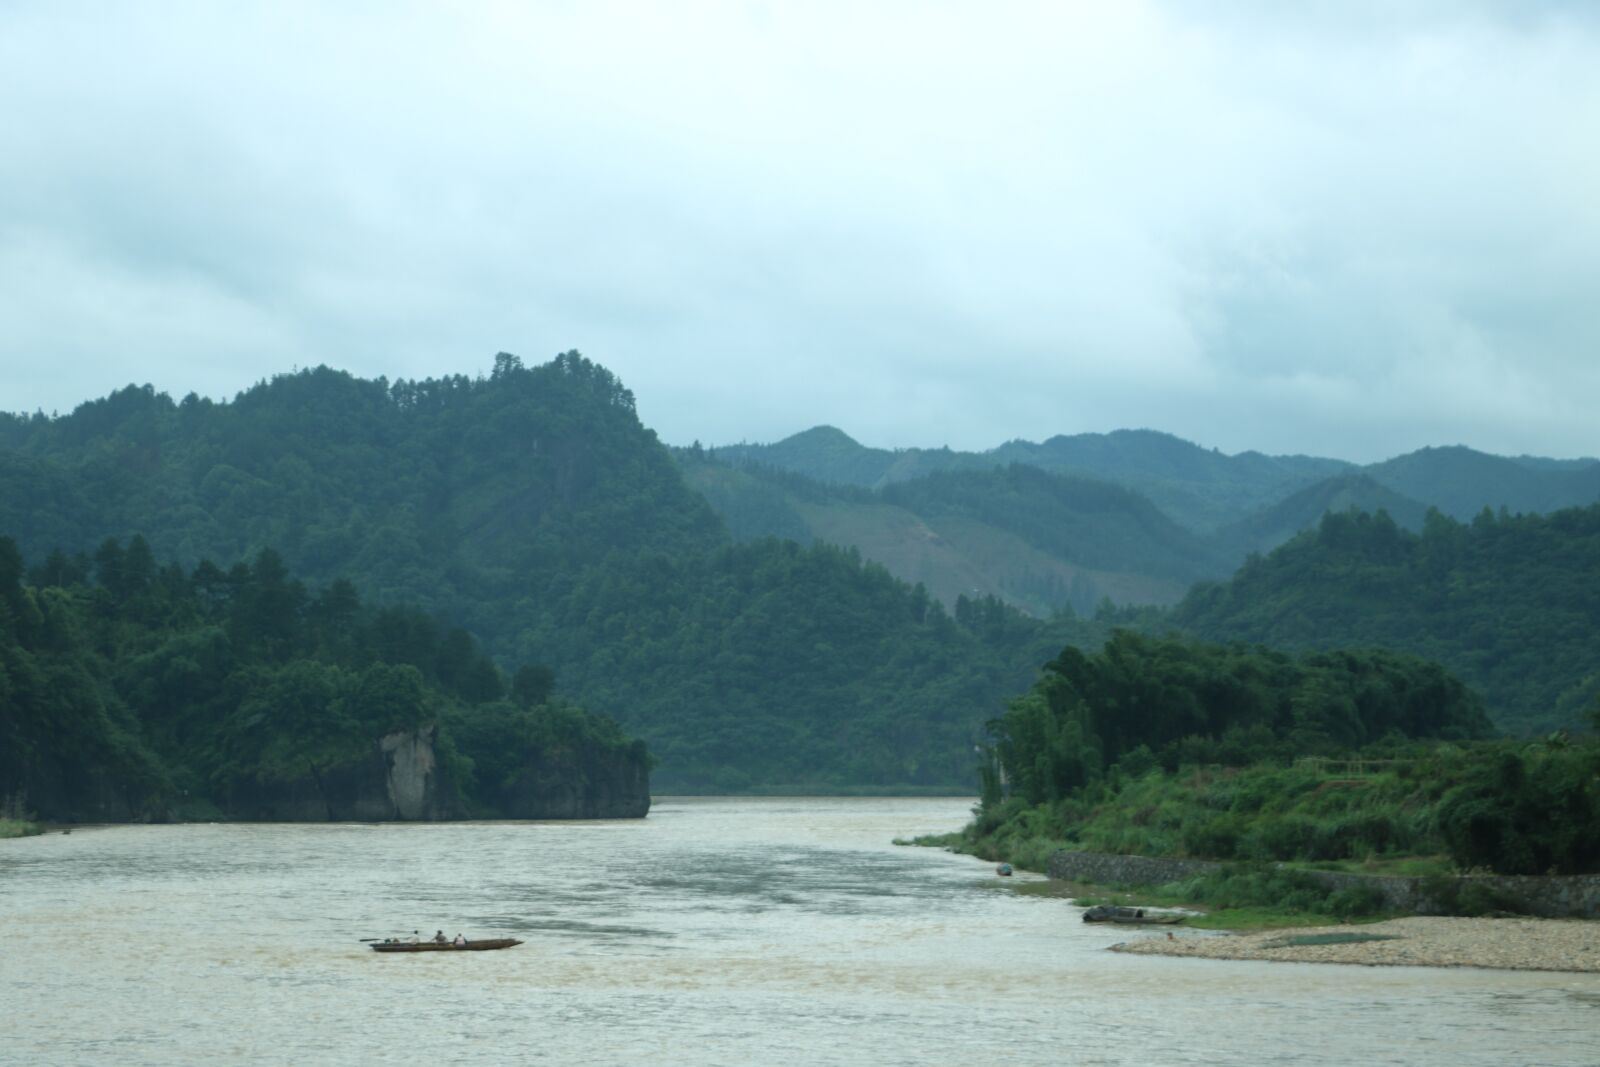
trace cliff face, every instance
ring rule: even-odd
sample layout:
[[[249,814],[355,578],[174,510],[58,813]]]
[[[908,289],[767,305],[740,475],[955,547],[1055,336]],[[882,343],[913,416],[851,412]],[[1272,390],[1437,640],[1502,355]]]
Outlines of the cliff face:
[[[226,809],[231,817],[246,820],[281,821],[437,821],[461,815],[457,792],[436,759],[434,726],[399,732],[379,738],[366,756],[356,762],[329,768],[308,765],[306,776],[288,783],[257,783],[250,788],[236,791]]]
[[[164,804],[157,789],[143,787],[124,776],[99,767],[52,759],[41,761],[26,778],[16,782],[0,779],[0,803],[13,803],[24,815],[49,821],[90,823],[142,821],[160,817]]]
[[[649,758],[642,743],[636,743],[620,748],[586,744],[569,747],[533,750],[517,777],[501,789],[497,798],[499,810],[508,819],[589,819],[642,818],[650,811]]]
[[[378,737],[359,758],[331,767],[307,762],[304,774],[290,781],[246,781],[218,800],[223,816],[240,821],[325,822],[443,821],[467,816],[460,790],[439,758],[435,726]],[[641,818],[650,811],[649,757],[642,742],[619,745],[585,741],[529,748],[514,778],[482,798],[489,817],[538,820]],[[64,766],[36,774],[33,793],[17,790],[18,800],[45,818],[73,822],[164,821],[172,817],[162,796],[84,766]]]

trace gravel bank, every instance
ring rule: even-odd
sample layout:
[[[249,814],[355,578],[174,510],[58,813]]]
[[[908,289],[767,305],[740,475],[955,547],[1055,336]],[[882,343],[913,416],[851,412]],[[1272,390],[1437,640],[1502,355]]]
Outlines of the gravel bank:
[[[1504,969],[1600,973],[1600,921],[1509,918],[1410,917],[1366,925],[1305,928],[1213,936],[1194,931],[1176,931],[1170,940],[1165,931],[1112,946],[1114,951],[1218,959],[1270,960],[1391,966],[1475,967]],[[1330,935],[1387,935],[1393,939],[1340,944],[1294,946],[1285,943],[1291,937]]]

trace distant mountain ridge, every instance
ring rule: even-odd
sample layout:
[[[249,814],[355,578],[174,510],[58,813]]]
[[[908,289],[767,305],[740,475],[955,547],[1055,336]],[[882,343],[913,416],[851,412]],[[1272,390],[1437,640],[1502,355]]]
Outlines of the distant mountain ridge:
[[[821,425],[772,444],[717,446],[713,454],[732,463],[758,464],[799,473],[820,482],[874,488],[946,471],[987,469],[1021,463],[1055,473],[1125,485],[1144,494],[1173,519],[1197,532],[1206,532],[1319,479],[1345,471],[1354,465],[1342,461],[1303,456],[1268,456],[1252,451],[1229,456],[1153,430],[1121,430],[1106,434],[1057,435],[1040,444],[1016,439],[984,453],[932,449],[885,450],[861,445],[838,428]]]
[[[1428,507],[1385,486],[1368,473],[1347,472],[1312,484],[1275,504],[1218,530],[1217,539],[1236,553],[1267,552],[1289,540],[1297,534],[1316,525],[1328,513],[1385,511],[1403,528],[1416,532],[1421,531]]]
[[[1316,524],[1329,512],[1385,510],[1402,528],[1418,532],[1430,506],[1456,519],[1470,519],[1483,510],[1541,514],[1600,501],[1600,460],[1503,457],[1460,447],[1428,448],[1364,467],[1336,459],[1245,452],[1229,456],[1150,429],[1056,436],[1040,444],[1016,439],[982,453],[916,448],[893,450],[865,447],[836,427],[818,426],[770,445],[746,444],[677,452],[690,484],[702,492],[738,539],[767,536],[848,544],[908,581],[920,582],[946,601],[964,593],[992,593],[1039,615],[1068,604],[1082,614],[1105,596],[1120,604],[1174,604],[1187,581],[1223,576],[1253,552],[1267,552]],[[1078,499],[1118,500],[1096,523],[1064,506],[1061,485],[1076,484]],[[1020,470],[1037,470],[1066,482],[1025,478]],[[1103,553],[1108,535],[1121,539],[1113,559]],[[973,515],[974,494],[984,498],[985,515]]]
[[[1485,508],[1495,511],[1504,508],[1511,513],[1543,514],[1569,507],[1582,506],[1600,500],[1600,461],[1560,460],[1529,457],[1508,458],[1490,455],[1462,446],[1428,447],[1364,468],[1375,480],[1396,492],[1439,508],[1442,512],[1458,519],[1470,519]]]
[[[700,491],[740,541],[779,536],[806,544],[817,541],[851,546],[904,581],[921,584],[952,608],[959,597],[997,596],[1041,617],[1070,606],[1079,616],[1093,614],[1102,600],[1139,604],[1174,604],[1196,579],[1221,577],[1230,571],[1230,560],[1209,541],[1179,526],[1139,493],[1114,483],[1053,473],[1021,463],[986,469],[940,471],[920,478],[890,482],[880,490],[825,484],[796,473],[760,466],[731,466],[708,453],[682,449],[675,452],[688,485]]]
[[[1455,518],[1470,518],[1483,509],[1542,513],[1600,501],[1600,458],[1499,457],[1463,446],[1430,447],[1365,466],[1338,459],[1301,455],[1273,456],[1251,451],[1228,455],[1152,429],[1054,436],[1041,444],[1015,439],[983,453],[915,448],[892,450],[863,446],[837,427],[819,426],[772,444],[742,444],[713,447],[711,455],[733,464],[755,464],[797,473],[822,483],[875,488],[951,470],[984,470],[1020,463],[1053,472],[1119,484],[1144,494],[1172,519],[1197,533],[1208,534],[1243,522],[1324,480],[1359,473],[1400,498],[1393,503],[1409,512],[1413,504],[1436,507]],[[1355,496],[1382,497],[1368,488]],[[1320,494],[1332,498],[1338,494],[1331,487]]]

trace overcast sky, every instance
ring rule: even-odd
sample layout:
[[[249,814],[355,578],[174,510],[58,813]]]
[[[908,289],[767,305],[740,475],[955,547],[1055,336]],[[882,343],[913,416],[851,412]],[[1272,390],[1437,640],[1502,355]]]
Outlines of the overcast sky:
[[[1012,438],[1149,426],[1228,451],[1306,452],[1372,461],[1432,443],[1561,456],[1600,454],[1600,6],[1583,3],[821,3],[123,4],[0,1],[0,410],[61,412],[130,382],[224,398],[272,374],[323,363],[369,378],[486,373],[499,349],[536,363],[572,347],[615,371],[636,394],[641,418],[670,443],[768,441],[826,422],[871,445],[988,448]]]

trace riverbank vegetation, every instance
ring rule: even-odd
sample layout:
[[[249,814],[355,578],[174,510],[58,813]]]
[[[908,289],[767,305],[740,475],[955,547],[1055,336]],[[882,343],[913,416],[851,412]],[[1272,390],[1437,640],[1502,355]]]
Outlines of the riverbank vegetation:
[[[1578,727],[1600,696],[1600,662],[1593,637],[1600,628],[1600,504],[1539,515],[1484,511],[1467,524],[1431,510],[1418,534],[1400,527],[1384,512],[1327,513],[1318,524],[1264,557],[1252,557],[1229,581],[1197,585],[1170,616],[1169,623],[1202,639],[1247,641],[1290,650],[1369,646],[1407,652],[1436,661],[1483,695],[1499,727],[1509,734],[1528,735]]]
[[[1099,654],[1067,648],[991,728],[994,743],[975,820],[960,834],[934,842],[1038,871],[1058,849],[1233,862],[1234,866],[1162,887],[1168,897],[1220,908],[1270,907],[1290,913],[1346,918],[1375,911],[1377,895],[1357,889],[1333,890],[1296,874],[1296,866],[1437,877],[1466,869],[1506,874],[1583,873],[1600,869],[1600,740],[1557,735],[1535,742],[1491,739],[1481,706],[1472,692],[1432,663],[1390,653],[1341,651],[1290,656],[1278,652],[1118,632]],[[1494,902],[1466,900],[1463,910],[1490,908]]]
[[[23,818],[15,818],[0,814],[0,839],[14,838],[39,834],[43,832],[43,828],[36,822]]]
[[[546,777],[593,780],[618,763],[643,778],[649,755],[611,722],[558,700],[550,671],[531,665],[507,680],[464,630],[448,628],[416,608],[365,605],[348,581],[311,589],[290,575],[276,553],[267,548],[226,570],[204,560],[189,571],[176,564],[159,565],[142,536],[125,542],[109,538],[92,557],[54,552],[29,570],[11,539],[0,537],[0,743],[0,796],[25,796],[42,817],[64,821],[141,818],[298,817],[307,806],[329,818],[341,779],[349,793],[383,796],[384,768],[379,739],[399,732],[428,737],[442,773],[433,777],[436,810],[496,814],[499,798],[531,763]]]

